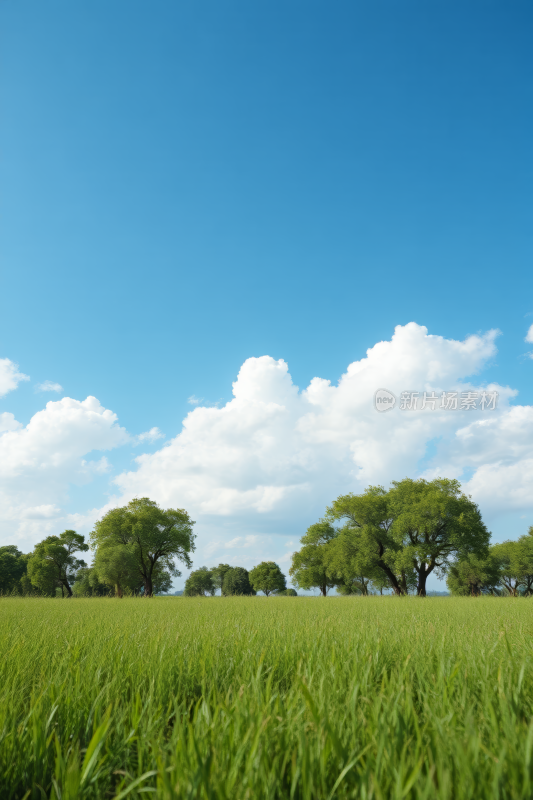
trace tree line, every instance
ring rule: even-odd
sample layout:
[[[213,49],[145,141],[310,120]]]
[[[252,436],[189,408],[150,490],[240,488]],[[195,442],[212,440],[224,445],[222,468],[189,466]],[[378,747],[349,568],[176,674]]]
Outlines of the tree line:
[[[384,593],[426,595],[427,578],[432,574],[445,579],[453,595],[533,595],[533,527],[517,540],[493,545],[476,503],[462,491],[459,481],[439,478],[430,481],[406,479],[392,483],[388,490],[381,486],[370,486],[361,494],[340,495],[327,509],[323,518],[309,527],[301,539],[301,549],[294,553],[289,573],[296,588],[304,590],[318,589],[324,597],[333,588],[342,595]],[[194,523],[183,509],[162,509],[148,498],[139,498],[120,508],[112,509],[97,522],[88,540],[71,529],[45,539],[26,555],[12,545],[0,548],[0,592],[57,596],[151,595],[170,591],[173,578],[180,576],[176,560],[191,568],[191,555],[195,549]],[[297,594],[287,587],[285,577],[277,564],[268,560],[250,570],[225,564],[210,568],[204,566],[190,573],[185,585],[185,596],[214,595],[218,589],[222,595]],[[92,547],[94,561],[89,567],[80,556]]]
[[[191,554],[195,548],[194,522],[183,509],[162,509],[147,497],[131,501],[127,506],[113,509],[97,522],[88,543],[81,534],[68,530],[57,536],[49,536],[36,545],[32,554],[21,554],[15,546],[0,547],[0,591],[28,594],[36,591],[44,596],[71,596],[142,595],[147,597],[170,590],[173,578],[181,574],[176,565],[176,559],[191,568]],[[89,566],[77,554],[88,551],[90,546],[94,552],[93,564]]]
[[[269,561],[261,563],[248,572],[245,568],[237,566],[233,567],[227,564],[223,564],[210,568],[204,566],[192,572],[185,583],[184,596],[214,596],[217,590],[220,590],[222,596],[251,596],[261,592],[266,596],[275,595],[295,596],[297,594],[295,590],[286,586],[286,578],[279,566],[275,562]]]

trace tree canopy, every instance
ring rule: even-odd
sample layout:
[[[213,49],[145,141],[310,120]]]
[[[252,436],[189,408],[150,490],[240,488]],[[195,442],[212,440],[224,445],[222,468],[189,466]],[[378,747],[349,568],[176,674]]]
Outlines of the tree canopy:
[[[249,574],[249,580],[255,592],[263,592],[267,597],[274,592],[283,592],[286,588],[286,580],[279,566],[275,562],[270,561],[266,562],[262,562],[251,570]]]
[[[291,567],[289,573],[296,587],[306,590],[318,587],[323,597],[327,595],[328,590],[339,583],[339,579],[328,574],[327,565],[327,557],[328,549],[338,533],[330,523],[322,521],[311,525],[301,539],[302,548],[293,554]]]
[[[328,508],[327,517],[330,521],[343,520],[350,535],[355,558],[367,564],[369,569],[379,568],[396,594],[407,594],[411,575],[414,569],[417,583],[416,591],[419,596],[425,596],[427,578],[433,571],[442,578],[456,558],[472,554],[482,557],[487,555],[490,536],[475,503],[463,493],[457,480],[438,478],[432,481],[407,479],[393,482],[389,492],[380,486],[370,487],[361,495],[348,494],[340,497]]]
[[[250,583],[248,571],[244,568],[240,567],[233,567],[226,571],[223,582],[222,589],[223,596],[255,595],[255,591]]]
[[[47,594],[55,594],[56,586],[61,589],[62,594],[66,593],[67,597],[72,597],[71,583],[75,580],[76,571],[81,567],[86,566],[85,562],[74,557],[74,553],[81,551],[87,551],[89,548],[83,536],[72,530],[67,530],[58,536],[49,536],[37,545],[28,561],[28,575],[32,584]]]
[[[147,498],[140,498],[132,501],[126,506],[110,510],[96,525],[91,535],[92,546],[96,549],[121,546],[127,547],[135,564],[135,568],[143,584],[145,596],[151,597],[154,592],[154,578],[157,573],[156,567],[163,568],[169,576],[180,576],[174,560],[178,559],[190,568],[192,564],[190,554],[195,550],[193,527],[194,523],[184,509],[161,509],[157,503]]]
[[[213,578],[212,572],[209,568],[204,566],[199,568],[191,573],[186,581],[184,595],[189,597],[192,596],[212,596],[215,594],[216,588]]]

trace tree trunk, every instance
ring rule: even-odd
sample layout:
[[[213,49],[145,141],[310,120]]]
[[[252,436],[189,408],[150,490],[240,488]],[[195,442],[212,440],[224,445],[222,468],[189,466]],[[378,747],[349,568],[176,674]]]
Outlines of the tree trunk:
[[[327,593],[327,586],[328,585],[324,584],[319,587],[320,589],[321,595],[324,597],[326,597]]]
[[[389,567],[382,560],[378,560],[377,564],[383,571],[386,575],[392,587],[395,594],[400,596],[403,593],[400,585],[395,575]]]
[[[144,584],[144,589],[145,597],[152,597],[153,595],[153,585],[151,575],[146,577]]]
[[[62,585],[62,591],[63,589],[63,584],[67,592],[67,598],[71,598],[73,595],[71,588],[68,582],[69,581],[65,579]]]
[[[423,566],[420,570],[418,574],[417,596],[426,597],[426,582],[428,573]]]

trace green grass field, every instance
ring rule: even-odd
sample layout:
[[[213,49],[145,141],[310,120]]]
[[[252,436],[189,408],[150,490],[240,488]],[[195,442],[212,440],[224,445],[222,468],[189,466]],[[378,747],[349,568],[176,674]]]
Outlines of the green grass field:
[[[533,601],[521,599],[384,598],[338,598],[82,599],[76,600],[0,599],[0,798],[137,798],[151,795],[169,800],[180,798],[332,798],[531,798],[533,794]]]

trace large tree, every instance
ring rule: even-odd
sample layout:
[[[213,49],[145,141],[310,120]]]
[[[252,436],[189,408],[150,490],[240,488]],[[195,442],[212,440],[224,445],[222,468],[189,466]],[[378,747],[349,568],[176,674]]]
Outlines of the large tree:
[[[121,545],[129,547],[134,556],[137,570],[142,579],[145,596],[150,597],[154,594],[154,573],[157,567],[162,568],[170,575],[177,576],[181,574],[177,569],[174,560],[181,560],[189,569],[192,565],[190,554],[195,549],[193,527],[194,523],[184,509],[161,509],[157,503],[147,498],[139,498],[131,501],[127,506],[112,509],[96,524],[91,536],[91,543],[95,549]]]
[[[56,587],[61,588],[62,596],[72,597],[73,594],[71,584],[75,579],[76,572],[82,567],[86,566],[84,561],[77,559],[73,554],[79,551],[85,551],[89,549],[82,534],[78,534],[72,530],[67,530],[58,536],[49,536],[35,546],[34,551],[28,561],[28,575],[33,585],[47,594],[55,594]]]
[[[22,589],[21,580],[26,573],[27,565],[27,561],[24,555],[18,549],[15,545],[0,546],[0,593],[20,592]]]
[[[380,568],[397,594],[407,594],[410,571],[414,570],[417,577],[417,594],[425,597],[427,577],[434,571],[442,577],[456,559],[471,553],[483,558],[487,555],[490,535],[483,522],[478,508],[471,498],[462,493],[458,480],[438,478],[432,481],[407,479],[393,482],[389,492],[382,487],[370,487],[361,495],[351,494],[339,497],[328,510],[328,519],[343,520],[358,533],[358,545],[368,562]]]
[[[185,585],[184,596],[214,596],[216,589],[211,571],[208,567],[204,566],[192,571],[186,581]]]
[[[319,588],[321,595],[325,597],[330,589],[341,581],[327,572],[327,555],[328,549],[339,532],[328,522],[321,521],[310,526],[300,540],[302,545],[301,549],[293,554],[289,573],[295,586],[304,590],[309,590],[313,588]]]
[[[286,580],[279,566],[274,562],[271,561],[267,562],[262,562],[251,570],[249,574],[250,583],[256,592],[261,591],[267,596],[275,592],[283,592],[286,588]]]

